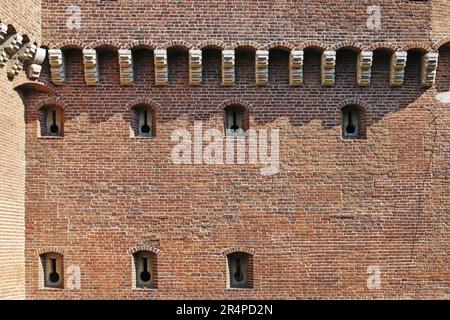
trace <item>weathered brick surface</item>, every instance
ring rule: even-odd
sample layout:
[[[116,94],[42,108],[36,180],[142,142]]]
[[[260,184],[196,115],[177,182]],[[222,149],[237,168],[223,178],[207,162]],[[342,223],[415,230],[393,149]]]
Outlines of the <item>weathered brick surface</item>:
[[[43,42],[53,48],[63,48],[66,59],[66,84],[56,87],[22,90],[26,107],[26,294],[29,299],[104,298],[174,299],[185,298],[450,298],[449,251],[449,105],[436,101],[436,93],[450,91],[450,47],[446,40],[445,13],[449,13],[445,1],[396,1],[381,4],[382,24],[379,32],[366,29],[367,8],[373,1],[275,1],[83,1],[81,30],[70,30],[66,27],[68,0],[43,2]],[[223,109],[229,101],[240,101],[248,109],[250,128],[279,128],[281,141],[281,173],[268,177],[260,175],[260,165],[174,165],[170,158],[172,148],[171,133],[178,128],[192,129],[194,120],[202,120],[204,128],[223,128]],[[80,266],[82,288],[42,289],[38,254],[53,250],[64,255],[64,268]],[[253,253],[253,289],[227,289],[226,252],[241,251]],[[157,252],[157,290],[133,289],[132,253],[139,248]],[[133,138],[130,129],[133,102],[149,101],[156,114],[156,137],[148,139]],[[365,110],[366,139],[341,140],[340,109],[348,104],[358,104]],[[38,138],[39,107],[50,104],[64,108],[64,138]],[[420,59],[426,50],[440,52],[437,83],[427,91],[420,86]],[[389,87],[389,66],[392,49],[409,51],[403,87]],[[98,86],[86,86],[81,48],[98,48],[100,79]],[[356,85],[357,51],[387,48],[374,51],[371,82],[367,88]],[[117,52],[120,47],[133,49],[134,85],[121,88]],[[221,52],[223,48],[236,49],[236,84],[228,88],[221,85]],[[289,87],[289,49],[305,49],[303,86]],[[152,50],[156,47],[168,48],[169,81],[166,86],[156,87]],[[337,50],[335,87],[321,86],[321,50]],[[254,49],[270,49],[269,82],[265,87],[255,85]],[[203,85],[189,86],[188,48],[203,48]],[[381,289],[367,289],[368,266],[379,266],[381,273]],[[45,62],[42,81],[50,81],[49,66]]]
[[[28,232],[27,263],[27,293],[30,298],[355,298],[419,298],[448,297],[448,230],[446,226],[448,202],[444,191],[448,183],[448,111],[434,102],[435,89],[420,89],[420,54],[411,50],[403,88],[390,88],[388,82],[389,54],[376,50],[371,86],[362,89],[356,85],[356,52],[339,50],[335,87],[326,89],[320,85],[320,54],[307,50],[305,58],[305,85],[300,88],[289,87],[287,51],[271,50],[270,79],[268,87],[256,87],[254,77],[254,54],[247,51],[237,51],[236,87],[220,86],[220,51],[211,49],[204,52],[204,84],[198,87],[188,86],[187,51],[169,50],[169,84],[162,88],[155,86],[151,51],[141,50],[134,53],[136,78],[134,87],[119,87],[117,52],[108,49],[100,54],[101,84],[93,88],[84,85],[81,51],[66,51],[68,82],[57,93],[66,104],[64,139],[36,139],[36,110],[50,95],[33,93],[27,111],[27,213],[27,222],[34,227]],[[241,99],[252,104],[251,127],[280,128],[282,169],[278,176],[261,177],[258,166],[173,165],[170,159],[172,130],[181,127],[192,127],[193,120],[203,120],[205,127],[223,127],[223,113],[218,107],[228,99]],[[64,248],[66,265],[79,265],[82,271],[81,290],[48,291],[38,289],[36,250],[49,245]],[[152,291],[132,290],[131,247],[150,244],[158,247],[158,288]],[[250,290],[227,290],[225,249],[240,246],[254,250],[254,288]],[[152,99],[160,106],[157,112],[157,137],[149,140],[130,139],[130,113],[126,105],[138,98]],[[350,98],[367,106],[367,140],[341,141],[338,109]],[[379,265],[382,272],[382,290],[368,290],[366,270],[369,265]],[[442,50],[441,76],[449,71],[448,50]],[[430,165],[441,174],[432,174]],[[434,123],[431,111],[438,115]]]

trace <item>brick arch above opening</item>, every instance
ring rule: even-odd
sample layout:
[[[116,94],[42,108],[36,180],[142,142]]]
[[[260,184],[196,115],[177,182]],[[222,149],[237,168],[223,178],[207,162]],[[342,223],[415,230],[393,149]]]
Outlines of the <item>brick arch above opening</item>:
[[[105,48],[107,49],[118,50],[121,48],[121,44],[119,42],[110,40],[108,39],[104,39],[106,40],[101,40],[91,43],[86,46],[86,48],[93,49],[101,49]]]
[[[271,41],[271,42],[263,46],[262,49],[268,50],[279,49],[290,52],[291,51],[295,48],[295,45],[287,41]]]
[[[159,111],[161,108],[160,104],[153,100],[148,98],[140,98],[133,100],[126,104],[128,110],[130,110],[136,106],[141,105],[146,105],[151,107],[155,111]]]
[[[142,251],[146,251],[151,252],[157,255],[161,254],[160,253],[160,250],[157,248],[153,246],[147,245],[137,245],[139,246],[132,247],[132,248],[128,250],[128,253],[132,255],[138,252]]]
[[[75,39],[70,39],[57,43],[54,47],[50,47],[48,48],[63,49],[77,49],[82,50],[87,48],[87,47],[82,41]]]
[[[311,49],[318,49],[322,51],[332,50],[330,49],[332,48],[328,45],[320,41],[316,40],[309,40],[300,44],[296,49],[300,50]]]
[[[176,48],[184,50],[189,50],[194,48],[194,45],[187,41],[181,40],[173,40],[165,42],[161,47],[165,49]]]
[[[367,48],[367,50],[372,51],[379,49],[385,49],[391,52],[392,53],[399,50],[399,47],[393,43],[389,42],[377,42],[375,43],[374,43]]]
[[[222,255],[227,256],[230,254],[238,252],[241,252],[249,254],[249,255],[254,256],[256,253],[256,251],[252,248],[247,247],[243,246],[233,246],[222,251]]]
[[[406,44],[400,48],[404,51],[414,50],[418,50],[422,52],[423,53],[434,52],[434,49],[429,45],[423,43],[415,42],[410,42]]]
[[[239,99],[230,99],[223,102],[219,105],[217,109],[221,111],[224,111],[226,107],[233,106],[240,106],[244,108],[246,112],[252,112],[255,110],[254,109],[253,105],[246,101]]]
[[[358,52],[364,51],[366,50],[366,46],[365,46],[361,43],[353,41],[348,40],[337,43],[330,48],[335,51],[339,50],[348,49],[352,51]]]
[[[196,48],[203,50],[209,48],[214,48],[220,50],[224,50],[227,46],[223,41],[219,40],[207,40],[201,42],[196,45]]]
[[[39,101],[36,105],[36,110],[40,110],[41,108],[45,106],[52,105],[60,108],[64,111],[67,107],[68,105],[65,101],[58,97],[52,97],[50,98],[44,99]]]
[[[370,106],[363,101],[362,100],[353,98],[354,99],[348,99],[341,102],[336,108],[339,112],[340,111],[345,107],[350,105],[354,105],[359,107],[362,108],[363,111],[367,111],[368,110]]]
[[[34,89],[41,92],[45,92],[51,94],[58,94],[56,87],[51,83],[45,80],[41,80],[39,79],[32,81],[22,78],[15,78],[13,82],[13,89],[16,91],[21,91],[21,89],[30,88]]]
[[[39,256],[46,253],[57,253],[64,256],[65,255],[65,251],[62,247],[56,246],[50,246],[42,248],[36,250],[37,255]]]
[[[450,36],[445,36],[447,37],[444,37],[437,41],[433,46],[435,50],[438,50],[443,46],[447,44],[450,44]]]
[[[126,44],[121,47],[121,49],[133,50],[134,49],[144,49],[153,50],[161,46],[154,42],[149,40],[136,40],[134,41]]]
[[[238,41],[233,43],[226,47],[229,49],[235,50],[239,48],[248,48],[256,51],[257,50],[262,49],[263,46],[258,43],[254,41],[246,40],[242,41]]]

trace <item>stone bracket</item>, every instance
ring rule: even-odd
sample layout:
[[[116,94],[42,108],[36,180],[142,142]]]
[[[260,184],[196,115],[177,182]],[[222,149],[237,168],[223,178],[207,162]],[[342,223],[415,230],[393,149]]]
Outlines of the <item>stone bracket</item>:
[[[0,41],[3,41],[4,40],[6,35],[7,35],[8,26],[6,24],[2,23],[0,23]]]
[[[235,51],[233,50],[223,50],[222,53],[222,85],[227,86],[231,86],[235,84]]]
[[[323,86],[334,86],[335,80],[335,74],[336,56],[336,52],[334,51],[324,51],[322,55],[321,64],[321,81]]]
[[[118,50],[118,54],[120,71],[120,82],[122,86],[129,86],[134,84],[134,76],[133,65],[132,52],[131,50],[121,49],[122,50]]]
[[[165,49],[155,49],[154,52],[155,75],[155,84],[158,86],[162,86],[167,84],[168,82],[168,65],[167,50]]]
[[[357,84],[360,86],[367,86],[370,84],[371,80],[371,75],[373,60],[373,52],[371,51],[363,51],[358,55],[357,66]]]
[[[198,49],[193,49],[189,50],[189,84],[192,85],[200,85],[202,82],[202,51]]]
[[[82,53],[83,53],[84,70],[85,74],[85,80],[87,85],[89,86],[93,86],[97,85],[99,81],[98,60],[97,53],[95,49],[83,49]]]
[[[393,86],[399,86],[403,85],[404,77],[404,71],[406,66],[407,58],[407,52],[403,51],[398,51],[393,54],[391,58],[390,69],[390,85]]]
[[[425,88],[429,88],[433,86],[435,82],[438,63],[439,54],[432,52],[434,53],[429,53],[425,54],[422,58],[421,71],[421,79],[422,87]]]
[[[292,50],[290,54],[289,63],[289,82],[291,86],[299,86],[303,84],[303,69],[304,55],[304,51],[300,50]]]
[[[265,85],[268,83],[269,73],[269,51],[267,50],[256,50],[255,63],[255,74],[256,84],[259,85]]]
[[[51,78],[52,82],[56,85],[60,85],[64,83],[65,81],[65,61],[63,52],[59,49],[49,49],[48,51],[50,68],[51,74]]]
[[[38,79],[42,70],[42,63],[44,62],[46,55],[47,54],[45,49],[41,48],[37,48],[34,56],[31,61],[30,59],[30,64],[28,68],[27,73],[28,78],[34,80]]]

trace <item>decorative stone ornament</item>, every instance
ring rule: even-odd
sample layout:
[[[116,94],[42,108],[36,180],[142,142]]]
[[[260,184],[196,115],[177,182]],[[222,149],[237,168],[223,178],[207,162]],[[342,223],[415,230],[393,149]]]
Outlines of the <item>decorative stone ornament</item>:
[[[6,51],[11,57],[13,55],[21,48],[22,44],[23,38],[22,36],[18,34],[13,34],[15,35],[12,35],[3,42],[0,46],[0,50],[2,49]]]
[[[22,71],[24,66],[24,62],[30,61],[34,56],[36,52],[37,48],[36,45],[35,45],[31,43],[27,43],[18,50],[11,58],[9,63],[8,64],[7,73],[9,77],[14,77],[18,75],[20,71]]]
[[[155,84],[158,86],[162,86],[167,84],[168,82],[168,69],[167,54],[167,50],[165,49],[155,49],[154,52],[155,75]]]
[[[422,87],[427,88],[429,88],[433,86],[435,82],[436,76],[436,70],[437,70],[439,54],[432,52],[434,53],[429,53],[425,54],[422,58],[421,71],[421,77]]]
[[[299,86],[303,84],[303,69],[304,55],[304,51],[300,50],[292,50],[290,54],[289,63],[289,82],[291,86]]]
[[[257,50],[256,52],[255,63],[255,74],[256,84],[259,85],[265,85],[268,83],[269,67],[268,69],[269,63],[269,51],[267,50]]]
[[[357,84],[360,86],[368,86],[370,83],[371,79],[371,75],[373,60],[373,52],[369,51],[363,51],[358,55],[357,66]]]
[[[391,58],[390,71],[390,85],[393,86],[399,86],[403,85],[404,77],[404,71],[406,66],[407,58],[407,52],[403,51],[398,51],[393,54]]]
[[[202,82],[202,51],[198,49],[191,49],[189,52],[189,84],[192,85],[200,85]]]
[[[98,62],[97,53],[95,49],[85,49],[82,51],[83,55],[84,68],[85,76],[85,80],[87,85],[89,86],[93,86],[97,85],[99,81]]]
[[[29,61],[31,63],[30,64],[27,71],[27,75],[29,79],[34,80],[38,79],[42,70],[42,63],[44,62],[46,55],[46,50],[42,48],[36,48],[36,50],[33,58]]]
[[[227,86],[231,86],[235,84],[235,51],[233,50],[223,50],[222,53],[222,85]]]
[[[119,64],[120,70],[120,82],[122,86],[129,86],[134,84],[134,78],[133,65],[132,52],[133,51],[129,50],[122,49],[118,51]]]
[[[325,86],[334,86],[335,80],[335,74],[336,56],[336,52],[334,51],[324,51],[322,55],[321,64],[321,75],[322,85]]]

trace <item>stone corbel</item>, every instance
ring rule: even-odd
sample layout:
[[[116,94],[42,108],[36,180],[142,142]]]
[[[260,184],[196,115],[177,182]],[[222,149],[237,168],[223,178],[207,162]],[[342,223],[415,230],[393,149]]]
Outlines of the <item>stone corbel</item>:
[[[83,49],[82,53],[83,53],[84,70],[85,74],[85,80],[87,85],[89,86],[93,86],[97,85],[99,81],[98,62],[97,53],[95,49]]]
[[[34,56],[37,50],[37,46],[32,43],[27,43],[18,50],[10,59],[7,65],[7,73],[9,77],[14,77],[18,75],[20,71],[22,71],[24,66],[24,62],[31,61],[31,60]]]
[[[158,86],[162,86],[167,84],[168,82],[168,67],[167,50],[165,49],[155,49],[154,52],[155,75],[155,84]]]
[[[122,50],[118,50],[119,64],[120,68],[120,81],[122,86],[129,86],[134,84],[134,78],[133,65],[132,52],[131,50],[121,49]]]
[[[2,49],[6,51],[10,56],[14,55],[21,47],[22,46],[23,38],[22,36],[18,34],[13,34],[15,35],[12,35],[8,38],[0,45],[0,49]]]
[[[437,70],[439,54],[437,53],[427,53],[422,57],[421,72],[421,77],[422,87],[425,88],[429,88],[433,86],[435,82],[436,76],[436,70]]]
[[[3,42],[0,46],[0,68],[3,68],[7,63],[11,57],[15,55],[17,51],[19,51],[22,45],[23,38],[22,36],[18,34],[13,34],[15,35],[12,35]]]
[[[233,50],[223,50],[222,53],[222,85],[227,86],[231,86],[235,84],[235,51]]]
[[[335,80],[335,74],[336,56],[336,52],[334,51],[324,51],[322,55],[321,64],[321,81],[323,86],[334,86]]]
[[[2,23],[0,23],[0,41],[3,41],[4,40],[6,35],[7,35],[8,26],[6,24]]]
[[[50,68],[51,74],[51,78],[52,82],[56,85],[62,85],[65,81],[65,64],[64,55],[61,49],[49,49],[48,51]]]
[[[398,51],[393,54],[391,58],[390,69],[390,85],[393,86],[400,86],[403,84],[404,78],[404,71],[406,66],[407,58],[407,52],[403,51]]]
[[[256,52],[255,63],[255,74],[256,84],[259,85],[265,85],[268,83],[269,71],[269,51],[267,50],[257,50]]]
[[[371,80],[371,75],[373,60],[373,52],[371,51],[363,51],[358,55],[357,66],[357,84],[360,86],[367,86],[370,84]]]
[[[29,60],[30,64],[27,71],[27,75],[29,79],[34,80],[38,78],[39,78],[42,68],[42,63],[44,62],[46,55],[46,50],[42,48],[37,48],[33,58]]]
[[[198,49],[191,49],[189,52],[189,84],[192,85],[200,85],[202,82],[202,51]]]
[[[303,69],[304,55],[304,51],[300,50],[292,50],[290,54],[289,63],[289,82],[291,86],[299,86],[303,84]]]
[[[18,75],[23,69],[24,65],[24,62],[18,59],[10,59],[7,64],[7,75],[10,77],[14,77]]]

